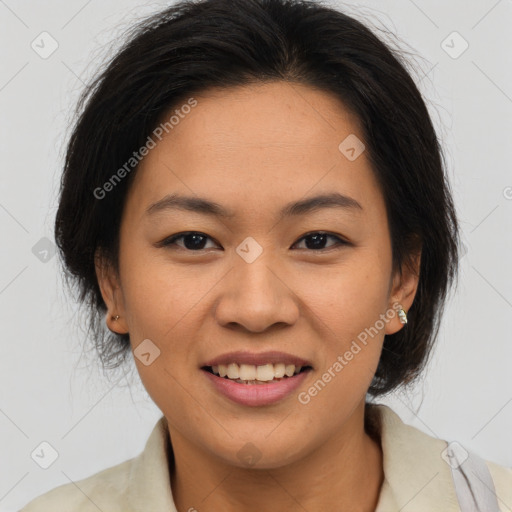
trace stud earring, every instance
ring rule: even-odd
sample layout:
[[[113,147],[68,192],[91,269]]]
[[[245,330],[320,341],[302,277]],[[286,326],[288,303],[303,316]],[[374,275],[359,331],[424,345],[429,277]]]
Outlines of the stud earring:
[[[406,311],[402,308],[401,307],[398,311],[398,315],[399,319],[402,324],[407,324],[407,316]]]
[[[118,315],[114,315],[116,316],[112,316],[112,319],[115,321],[119,320],[120,316]]]

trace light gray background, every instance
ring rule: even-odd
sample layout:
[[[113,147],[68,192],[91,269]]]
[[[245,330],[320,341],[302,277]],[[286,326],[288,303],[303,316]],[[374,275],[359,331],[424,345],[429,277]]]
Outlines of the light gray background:
[[[2,356],[0,360],[0,512],[16,510],[30,499],[55,486],[77,480],[138,454],[160,414],[135,377],[119,374],[109,383],[95,367],[94,354],[81,356],[81,333],[76,306],[64,292],[56,257],[45,256],[41,238],[52,236],[58,182],[71,109],[82,86],[106,54],[106,46],[136,18],[164,7],[168,2],[145,2],[132,0],[46,1],[0,0],[0,88],[2,161],[0,175],[0,312],[2,331]],[[392,406],[403,420],[434,436],[459,442],[486,459],[512,466],[512,396],[511,375],[512,347],[510,331],[512,314],[512,176],[510,159],[512,96],[511,46],[512,2],[508,0],[451,1],[421,0],[367,1],[345,3],[350,14],[369,16],[370,23],[389,28],[418,53],[416,76],[444,143],[467,253],[462,259],[460,285],[449,306],[432,363],[412,395],[398,394],[380,401]],[[43,470],[29,456],[42,441],[48,441],[60,454],[51,468]],[[30,46],[44,30],[50,33],[60,46],[48,59],[42,59]],[[441,45],[456,30],[470,46],[459,58],[451,58]],[[452,36],[445,42],[459,52],[462,41]]]

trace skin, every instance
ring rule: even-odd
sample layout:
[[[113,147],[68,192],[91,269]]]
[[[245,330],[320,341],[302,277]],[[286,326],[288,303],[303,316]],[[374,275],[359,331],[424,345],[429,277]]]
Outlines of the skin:
[[[351,133],[363,139],[358,121],[336,97],[304,85],[276,82],[210,91],[194,96],[199,103],[143,159],[126,200],[120,231],[120,252],[118,272],[98,253],[97,275],[108,310],[107,323],[111,331],[129,333],[133,349],[149,338],[162,352],[148,367],[135,358],[143,384],[168,421],[175,462],[170,468],[173,495],[178,510],[227,511],[339,510],[374,511],[383,480],[381,447],[364,430],[365,395],[378,365],[384,337],[404,327],[395,315],[309,403],[301,404],[296,395],[308,389],[350,346],[352,341],[398,303],[409,310],[418,284],[417,265],[393,271],[390,236],[384,200],[365,153],[350,162],[337,147]],[[290,352],[311,362],[313,369],[299,390],[274,405],[255,407],[239,405],[218,393],[199,368],[209,359],[234,350]],[[163,209],[148,215],[147,208],[170,193],[204,197],[234,211],[232,218],[219,218],[195,212]],[[276,213],[288,203],[334,191],[357,200],[362,208],[324,208],[280,220]],[[205,234],[203,249],[187,249],[183,237],[170,246],[159,246],[160,241],[187,230]],[[235,250],[250,235],[264,250],[254,262],[248,264]],[[250,441],[262,457],[252,467],[236,455]],[[328,237],[318,250],[305,235],[324,230],[349,243]]]

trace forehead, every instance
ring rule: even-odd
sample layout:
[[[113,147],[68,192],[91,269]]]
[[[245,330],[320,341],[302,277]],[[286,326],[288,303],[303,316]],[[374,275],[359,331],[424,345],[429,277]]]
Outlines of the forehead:
[[[301,84],[282,81],[240,86],[236,87],[211,89],[195,96],[198,105],[171,130],[175,140],[195,146],[207,143],[218,145],[220,149],[243,146],[248,147],[260,145],[270,149],[285,146],[329,146],[347,131],[361,135],[357,117],[350,112],[337,97],[332,94]],[[194,134],[201,134],[201,139]]]
[[[180,191],[201,196],[215,195],[215,200],[232,204],[237,201],[257,208],[277,202],[284,202],[283,194],[297,199],[314,191],[329,192],[335,190],[346,195],[368,198],[378,192],[376,181],[364,152],[352,161],[340,149],[340,143],[351,138],[362,141],[362,135],[357,117],[347,110],[339,99],[333,95],[301,84],[284,82],[271,82],[224,89],[213,89],[194,96],[195,107],[181,111],[179,104],[166,114],[168,120],[175,112],[174,122],[140,164],[130,195],[136,195],[138,203],[148,204],[158,200],[166,193]]]

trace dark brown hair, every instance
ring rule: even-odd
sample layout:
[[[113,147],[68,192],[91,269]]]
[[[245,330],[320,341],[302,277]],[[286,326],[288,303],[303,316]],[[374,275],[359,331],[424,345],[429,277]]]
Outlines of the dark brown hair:
[[[442,151],[424,101],[399,54],[356,19],[318,2],[303,0],[203,0],[180,2],[139,23],[130,33],[128,40],[83,94],[78,106],[77,117],[67,148],[55,229],[56,240],[69,276],[79,291],[80,300],[89,307],[89,326],[104,368],[118,367],[129,352],[129,337],[108,332],[104,324],[105,307],[95,274],[94,255],[99,247],[116,266],[121,215],[126,194],[136,172],[136,167],[100,198],[95,191],[110,179],[146,141],[164,114],[185,98],[214,87],[226,88],[252,83],[282,80],[309,85],[335,95],[358,117],[362,127],[367,154],[380,184],[387,208],[395,268],[401,268],[419,247],[422,251],[419,285],[406,328],[385,337],[383,351],[369,394],[378,396],[415,379],[425,365],[436,337],[446,295],[457,269],[458,227],[446,174]]]

